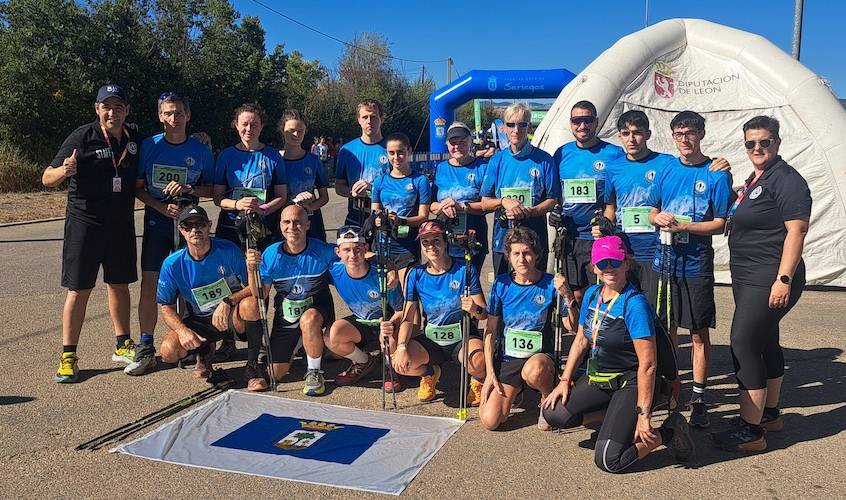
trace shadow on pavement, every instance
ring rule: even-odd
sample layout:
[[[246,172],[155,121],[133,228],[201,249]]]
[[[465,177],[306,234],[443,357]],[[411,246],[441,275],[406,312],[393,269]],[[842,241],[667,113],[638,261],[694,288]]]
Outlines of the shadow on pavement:
[[[119,367],[115,367],[100,369],[80,369],[78,373],[77,383],[81,383],[86,381],[96,376],[117,371],[121,371],[125,368],[117,366]]]
[[[0,396],[0,406],[11,405],[19,404],[29,402],[34,400],[37,398],[25,396]]]

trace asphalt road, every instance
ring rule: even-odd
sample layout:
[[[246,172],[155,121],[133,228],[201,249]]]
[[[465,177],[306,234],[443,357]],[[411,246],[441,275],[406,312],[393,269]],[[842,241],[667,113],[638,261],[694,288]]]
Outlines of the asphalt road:
[[[81,384],[61,385],[52,382],[60,350],[61,310],[65,291],[59,286],[63,221],[0,228],[0,367],[0,498],[155,498],[170,497],[259,498],[341,498],[375,496],[358,492],[164,464],[103,452],[74,452],[73,446],[204,388],[206,383],[192,379],[188,372],[163,366],[145,377],[129,378],[110,358],[113,342],[104,286],[99,284],[92,295],[80,345]],[[429,498],[578,497],[629,498],[725,497],[746,498],[846,497],[846,360],[842,316],[846,308],[846,293],[808,291],[781,325],[787,370],[783,394],[786,430],[768,436],[769,450],[762,454],[742,456],[714,450],[707,432],[695,431],[697,453],[687,466],[675,464],[668,451],[660,450],[639,463],[627,474],[615,476],[600,472],[593,464],[593,452],[586,448],[590,430],[546,433],[536,430],[536,402],[527,399],[499,433],[484,431],[472,409],[470,419],[409,485],[403,496]],[[729,287],[717,288],[718,328],[713,333],[714,351],[710,393],[713,429],[722,429],[737,411],[737,393],[731,377],[728,332],[734,308]],[[457,403],[455,369],[448,370],[437,400],[426,404],[417,403],[414,388],[398,395],[401,412],[452,417]],[[329,388],[322,402],[372,409],[382,408],[376,380],[367,387]],[[300,390],[304,363],[299,361],[278,397],[304,398]],[[334,197],[324,212],[328,228],[335,228],[343,218],[344,202]],[[687,336],[681,336],[685,393],[689,388],[689,346]],[[345,360],[325,364],[328,378],[345,368]],[[240,381],[242,361],[225,364]],[[133,307],[133,335],[137,340],[137,318]],[[138,298],[138,284],[131,286],[134,301]],[[157,340],[165,333],[160,321]]]

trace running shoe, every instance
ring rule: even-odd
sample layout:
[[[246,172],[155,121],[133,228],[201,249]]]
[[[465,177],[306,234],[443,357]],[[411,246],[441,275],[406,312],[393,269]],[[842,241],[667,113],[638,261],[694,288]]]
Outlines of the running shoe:
[[[418,401],[425,402],[432,401],[436,395],[436,386],[441,374],[441,367],[437,365],[432,366],[433,372],[432,374],[421,377],[420,383],[417,395]]]
[[[774,417],[769,416],[765,413],[762,417],[759,425],[767,432],[779,432],[784,429],[784,424],[781,415]],[[741,425],[744,422],[740,416],[737,416],[730,419],[731,425],[736,427]]]
[[[63,352],[60,359],[59,367],[54,377],[54,381],[57,383],[74,383],[77,381],[78,371],[78,358],[75,352]]]
[[[191,374],[196,378],[204,379],[208,378],[212,371],[212,367],[215,351],[215,342],[205,342],[207,343],[196,352],[196,364]]]
[[[481,401],[481,391],[482,393],[483,382],[471,377],[470,384],[470,390],[468,396],[468,405],[475,407],[480,405]]]
[[[691,413],[689,421],[689,426],[695,428],[704,429],[710,427],[710,420],[707,412],[707,408],[705,403],[701,401],[696,401],[689,403]]]
[[[712,434],[712,438],[716,446],[723,450],[737,452],[758,452],[766,450],[767,444],[764,436],[765,432],[763,428],[759,426],[754,426],[741,420],[740,423],[725,431]]]
[[[263,375],[264,371],[260,370],[258,366],[249,363],[245,366],[244,377],[246,384],[246,390],[252,392],[259,392],[267,390],[268,386],[268,382]]]
[[[213,361],[216,363],[220,363],[225,362],[231,360],[235,356],[237,349],[236,345],[234,340],[230,339],[225,339],[221,341],[221,342],[219,347],[215,353]]]
[[[124,341],[123,346],[116,348],[112,356],[112,361],[117,362],[122,362],[128,364],[132,363],[135,359],[136,353],[136,346],[132,338]]]
[[[539,415],[538,417],[537,428],[542,431],[550,431],[551,427],[546,420],[543,414],[543,408],[539,408]]]
[[[155,353],[156,353],[154,345],[150,343],[150,344],[142,343],[136,346],[136,353],[133,362],[128,365],[124,368],[124,373],[128,375],[139,376],[155,368],[156,364]]]
[[[390,393],[397,393],[402,392],[403,388],[402,384],[399,378],[395,378],[394,381],[389,380],[385,380],[383,385],[385,392]]]
[[[694,451],[694,444],[689,431],[689,426],[683,415],[678,412],[672,412],[666,420],[662,423],[661,427],[667,429],[672,430],[673,435],[671,439],[665,446],[671,450],[678,461],[684,462],[688,460]]]
[[[303,388],[303,394],[309,396],[318,396],[324,394],[325,390],[325,382],[323,372],[318,369],[308,369],[305,378],[305,384]]]
[[[373,356],[368,356],[368,361],[364,363],[353,363],[344,371],[335,376],[335,384],[339,386],[345,386],[355,384],[373,372],[376,367],[376,360]]]

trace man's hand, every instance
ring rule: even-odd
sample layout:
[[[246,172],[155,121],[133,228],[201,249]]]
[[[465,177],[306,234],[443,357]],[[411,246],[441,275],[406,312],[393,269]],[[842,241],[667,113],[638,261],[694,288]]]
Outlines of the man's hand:
[[[529,217],[530,213],[528,208],[523,206],[518,200],[511,198],[504,198],[502,201],[502,205],[505,211],[507,218],[512,219],[525,219]]]
[[[723,171],[730,172],[731,170],[731,166],[727,159],[721,157],[719,158],[713,158],[709,170],[715,172],[719,171]]]
[[[303,192],[296,195],[292,200],[294,204],[300,205],[307,204],[315,200],[313,193],[309,192]]]
[[[220,302],[212,315],[212,323],[215,328],[219,331],[223,332],[228,330],[228,322],[229,316],[231,312],[231,307],[225,302]]]
[[[656,226],[667,228],[677,221],[675,221],[675,214],[671,213],[672,212],[660,211],[654,218],[654,222]]]
[[[189,351],[199,348],[207,340],[200,336],[193,331],[187,328],[186,328],[178,332],[178,339],[181,346],[185,349]]]
[[[191,191],[191,187],[186,184],[180,184],[174,181],[170,181],[167,185],[163,190],[164,193],[169,196],[174,197],[189,193]]]
[[[240,199],[236,201],[235,206],[235,210],[245,210],[255,212],[260,212],[259,199],[255,197],[248,196]]]
[[[77,149],[74,149],[71,155],[64,160],[61,167],[62,169],[62,174],[64,178],[68,178],[72,176],[77,172],[78,160],[78,153]]]
[[[248,249],[245,255],[246,259],[246,263],[248,268],[251,272],[256,270],[260,266],[261,260],[261,254],[258,250],[254,249]]]
[[[164,210],[162,214],[170,218],[175,218],[180,214],[180,209],[178,205],[173,203],[164,204]]]
[[[371,186],[368,182],[361,180],[356,181],[350,189],[350,193],[352,197],[366,197],[366,192],[371,189]]]
[[[405,348],[398,348],[394,353],[392,357],[392,364],[395,371],[399,373],[407,373],[410,368],[411,364],[411,358]]]

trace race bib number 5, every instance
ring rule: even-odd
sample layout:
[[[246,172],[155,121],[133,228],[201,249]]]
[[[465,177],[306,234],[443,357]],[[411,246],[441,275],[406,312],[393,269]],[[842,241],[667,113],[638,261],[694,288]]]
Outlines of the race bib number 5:
[[[308,297],[308,298],[300,300],[283,299],[282,306],[283,318],[290,323],[294,323],[298,321],[302,315],[313,303],[313,297]]]
[[[447,346],[452,345],[462,340],[462,335],[460,323],[454,323],[456,324],[442,325],[433,325],[427,324],[425,330],[425,336],[440,346]]]
[[[589,203],[596,203],[596,179],[592,178],[581,178],[579,179],[564,179],[563,183],[564,193],[564,198],[565,202],[574,204]]]
[[[164,189],[170,182],[175,182],[179,184],[185,184],[187,181],[187,167],[177,167],[158,164],[153,164],[152,183],[153,187],[160,189]]]
[[[531,187],[504,187],[500,189],[502,198],[510,198],[515,199],[521,203],[525,207],[532,207],[532,196]]]
[[[508,328],[505,333],[505,355],[514,358],[529,358],[534,354],[540,352],[542,347],[542,332],[520,330]]]
[[[211,284],[191,289],[195,302],[201,311],[207,312],[215,307],[227,297],[231,296],[231,291],[225,279],[222,278]]]
[[[655,227],[649,223],[648,215],[652,207],[624,207],[622,210],[622,225],[624,233],[649,233],[655,231]]]

